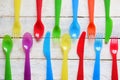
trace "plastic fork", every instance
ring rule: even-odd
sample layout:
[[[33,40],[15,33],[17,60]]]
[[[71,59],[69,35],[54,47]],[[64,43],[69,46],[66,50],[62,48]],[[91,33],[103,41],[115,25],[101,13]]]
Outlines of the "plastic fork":
[[[61,30],[59,25],[60,19],[61,8],[61,4],[62,0],[55,0],[55,25],[52,32],[52,37],[54,38],[58,38],[59,39],[61,34]]]
[[[14,37],[20,37],[21,31],[21,27],[19,18],[20,12],[20,8],[21,0],[14,0],[14,17],[15,15],[14,19],[13,30],[13,34],[12,32],[13,36]]]
[[[70,26],[69,33],[72,39],[77,39],[79,37],[80,31],[80,26],[77,19],[78,7],[79,0],[72,0],[73,12],[73,21],[71,25]]]
[[[117,56],[116,57],[118,50],[118,39],[119,38],[115,37],[111,39],[110,46],[110,50],[112,57],[112,69],[111,80],[118,80],[118,75],[117,62],[117,58],[116,60]]]
[[[100,80],[100,53],[102,48],[102,44],[103,42],[100,35],[97,35],[94,43],[94,48],[96,55],[95,63],[94,67],[93,80]]]
[[[88,0],[89,13],[89,16],[90,22],[87,29],[88,34],[88,38],[94,38],[96,33],[96,28],[94,22],[94,0]]]

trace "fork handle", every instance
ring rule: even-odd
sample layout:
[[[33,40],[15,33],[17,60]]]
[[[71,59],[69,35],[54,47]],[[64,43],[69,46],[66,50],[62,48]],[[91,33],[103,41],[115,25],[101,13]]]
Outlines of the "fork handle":
[[[89,12],[89,16],[90,22],[94,22],[94,2],[96,1],[92,0],[88,0],[88,4]]]
[[[15,21],[19,21],[20,11],[21,0],[14,0],[14,11]]]
[[[47,61],[47,75],[46,80],[53,80],[53,75],[51,65],[51,60],[49,58]]]
[[[36,0],[37,13],[37,19],[40,20],[41,20],[41,16],[42,4],[42,0]]]
[[[104,1],[105,8],[106,18],[109,18],[110,14],[110,0],[104,0]]]
[[[77,80],[84,80],[84,73],[83,64],[83,60],[82,57],[79,61],[79,65],[77,77]]]
[[[55,0],[55,25],[59,25],[60,17],[61,10],[61,6],[62,0]]]
[[[113,55],[112,66],[112,77],[111,75],[112,79],[113,80],[118,80],[118,75],[117,62],[116,55]]]
[[[94,68],[93,79],[94,80],[100,80],[100,52],[96,52],[96,56]]]
[[[76,20],[77,20],[78,7],[79,0],[72,0],[73,13],[73,19]]]

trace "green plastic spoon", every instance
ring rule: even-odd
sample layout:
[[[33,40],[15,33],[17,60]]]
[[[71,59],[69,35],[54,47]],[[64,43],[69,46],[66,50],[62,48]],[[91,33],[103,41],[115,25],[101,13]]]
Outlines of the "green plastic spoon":
[[[106,17],[106,25],[105,38],[105,43],[108,43],[112,32],[113,22],[110,16],[110,0],[104,0],[105,7]]]
[[[5,80],[12,80],[11,70],[10,61],[10,54],[12,50],[13,44],[11,37],[9,35],[5,35],[2,42],[2,48],[5,54],[6,58],[5,72]]]
[[[55,24],[52,34],[53,39],[54,38],[58,38],[59,39],[61,34],[61,30],[59,25],[60,19],[61,7],[61,0],[55,0]]]

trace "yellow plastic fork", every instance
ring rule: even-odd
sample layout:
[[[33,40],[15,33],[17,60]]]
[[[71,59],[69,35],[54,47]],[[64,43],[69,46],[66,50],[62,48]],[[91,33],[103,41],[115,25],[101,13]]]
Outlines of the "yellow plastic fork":
[[[14,0],[14,18],[13,31],[13,37],[20,37],[21,31],[21,27],[19,18],[20,12],[20,8],[21,0]]]

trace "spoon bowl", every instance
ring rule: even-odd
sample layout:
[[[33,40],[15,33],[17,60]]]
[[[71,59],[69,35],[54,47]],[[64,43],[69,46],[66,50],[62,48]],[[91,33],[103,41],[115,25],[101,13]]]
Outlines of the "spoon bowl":
[[[13,45],[13,42],[10,36],[9,35],[5,35],[2,42],[2,46],[3,50],[6,54],[4,55],[10,55]]]
[[[79,37],[80,31],[80,26],[77,21],[73,21],[70,27],[69,32],[70,35],[72,39],[77,39]]]
[[[64,34],[61,38],[61,43],[60,44],[63,51],[69,51],[71,47],[71,39],[69,35],[70,34]]]
[[[34,35],[37,41],[41,39],[44,33],[44,26],[42,22],[40,21],[42,20],[37,20],[37,21],[34,26]]]
[[[27,32],[27,33],[24,34],[22,43],[24,50],[28,50],[32,47],[33,43],[32,35],[31,34]]]

